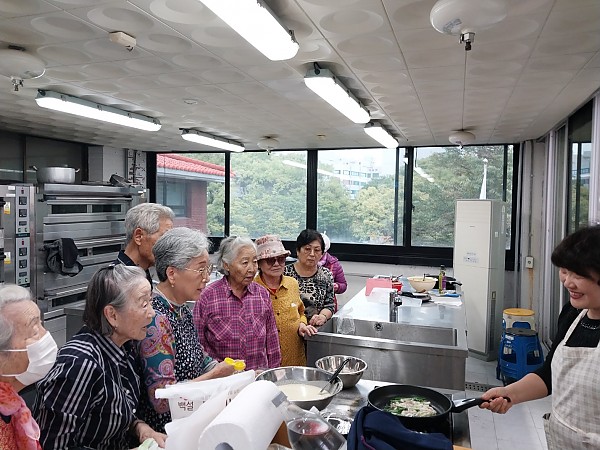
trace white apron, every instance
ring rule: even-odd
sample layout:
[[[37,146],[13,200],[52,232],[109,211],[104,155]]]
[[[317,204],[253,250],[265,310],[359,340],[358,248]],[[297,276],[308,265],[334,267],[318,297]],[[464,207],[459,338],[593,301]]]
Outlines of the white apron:
[[[549,450],[586,449],[600,449],[600,343],[596,348],[578,347],[569,347],[565,344],[581,319],[588,311],[584,309],[571,325],[564,338],[556,348],[551,365],[552,377],[552,413],[549,419],[544,422]]]

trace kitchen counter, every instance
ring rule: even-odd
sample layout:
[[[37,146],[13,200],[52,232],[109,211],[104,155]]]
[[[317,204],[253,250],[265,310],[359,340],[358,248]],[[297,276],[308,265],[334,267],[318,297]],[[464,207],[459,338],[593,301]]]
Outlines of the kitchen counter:
[[[307,339],[307,361],[312,366],[321,357],[334,354],[354,356],[366,360],[368,367],[364,376],[369,379],[458,390],[464,390],[466,363],[468,354],[465,310],[460,298],[447,297],[435,298],[441,303],[429,302],[414,307],[402,305],[397,308],[397,320],[390,323],[389,298],[390,289],[376,289],[367,297],[364,288],[342,308],[323,326],[319,328],[319,333]]]
[[[354,388],[343,390],[335,396],[324,412],[326,417],[326,412],[338,413],[350,417],[354,417],[360,408],[367,405],[367,397],[369,392],[376,387],[386,385],[392,383],[361,379]],[[453,444],[469,448],[471,445],[468,415],[465,410],[463,413],[452,413],[453,425]],[[442,389],[435,389],[443,394],[450,394],[454,400],[465,398],[465,391]]]

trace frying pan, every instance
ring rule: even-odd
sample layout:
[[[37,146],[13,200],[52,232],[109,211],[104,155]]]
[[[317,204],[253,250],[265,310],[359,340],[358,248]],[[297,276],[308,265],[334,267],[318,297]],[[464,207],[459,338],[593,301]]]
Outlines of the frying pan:
[[[396,416],[406,427],[417,430],[436,426],[446,420],[451,412],[459,413],[471,407],[479,405],[487,401],[480,398],[473,398],[454,401],[437,391],[431,389],[418,386],[408,385],[386,385],[372,390],[368,395],[368,403],[382,412],[392,399],[399,397],[420,397],[428,400],[437,413],[436,415],[425,417],[412,417]],[[511,399],[504,397],[509,401]]]

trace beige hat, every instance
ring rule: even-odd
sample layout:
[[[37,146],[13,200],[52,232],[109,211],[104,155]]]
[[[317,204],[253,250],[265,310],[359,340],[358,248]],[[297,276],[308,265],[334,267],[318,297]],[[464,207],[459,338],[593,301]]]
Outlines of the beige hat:
[[[283,255],[289,256],[291,252],[285,249],[282,243],[280,238],[276,235],[266,235],[256,239],[255,243],[257,246],[257,260],[260,260],[268,258],[275,257]]]

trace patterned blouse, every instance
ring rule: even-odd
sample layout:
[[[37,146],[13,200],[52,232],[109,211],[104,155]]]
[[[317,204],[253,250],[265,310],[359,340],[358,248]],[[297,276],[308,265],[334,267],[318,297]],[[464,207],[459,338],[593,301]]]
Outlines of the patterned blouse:
[[[207,286],[202,292],[201,297],[195,304],[193,315],[200,341],[210,355],[221,360],[227,357],[245,360],[247,369],[268,368],[280,367],[281,355],[277,327],[269,294],[265,288],[254,282],[249,285],[240,299],[233,292],[225,276]]]
[[[23,400],[9,383],[0,382],[0,450],[42,450],[39,442],[40,430],[37,424],[32,417],[31,413]]]
[[[171,421],[171,415],[167,399],[155,399],[154,393],[156,389],[178,382],[194,379],[211,370],[217,365],[217,361],[207,355],[198,340],[198,335],[194,326],[191,312],[186,305],[178,306],[171,303],[155,290],[153,294],[152,305],[157,314],[147,328],[147,336],[139,345],[144,387],[140,402],[140,417],[156,431],[163,432],[165,424]]]
[[[305,314],[309,322],[313,315],[317,314],[324,308],[330,309],[332,315],[334,312],[334,282],[332,274],[329,270],[319,265],[317,271],[312,277],[303,277],[298,274],[293,264],[285,266],[284,275],[290,276],[294,278],[298,281],[301,298],[305,306]]]
[[[298,328],[301,323],[307,324],[307,320],[304,314],[304,305],[300,298],[298,283],[293,277],[283,276],[279,286],[275,291],[268,288],[259,274],[254,280],[269,290],[276,321],[282,357],[281,366],[305,366],[307,362],[305,351],[304,340],[298,333]]]

